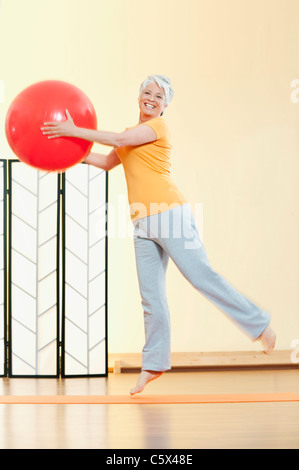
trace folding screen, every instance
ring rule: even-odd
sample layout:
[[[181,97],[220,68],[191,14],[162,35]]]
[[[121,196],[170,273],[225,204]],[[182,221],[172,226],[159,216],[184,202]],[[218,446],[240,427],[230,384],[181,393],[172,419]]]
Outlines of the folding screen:
[[[107,311],[106,306],[107,260],[106,211],[107,185],[107,173],[83,163],[61,174],[38,171],[18,161],[0,160],[0,357],[0,374],[15,377],[101,376],[107,374],[107,342],[106,337]]]
[[[57,262],[59,249],[59,176],[54,173],[47,173],[39,171],[19,162],[10,162],[10,267],[9,271],[10,297],[10,376],[58,376],[58,352],[59,340],[58,331],[59,295],[58,285],[59,275]]]
[[[1,242],[0,247],[0,375],[3,376],[6,372],[6,362],[7,358],[6,351],[6,315],[7,295],[6,262],[6,253],[7,247],[6,242],[6,162],[0,160],[0,238]]]
[[[65,174],[63,191],[64,195],[64,207],[65,258],[64,263],[65,269],[64,290],[64,312],[63,327],[64,361],[63,376],[105,375],[107,370],[106,359],[106,173],[88,165],[82,164],[67,170]]]

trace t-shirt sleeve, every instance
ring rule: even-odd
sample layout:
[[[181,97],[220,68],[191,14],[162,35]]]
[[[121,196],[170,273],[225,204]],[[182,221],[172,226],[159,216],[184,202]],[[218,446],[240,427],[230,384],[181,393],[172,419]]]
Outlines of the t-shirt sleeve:
[[[122,158],[123,154],[124,147],[115,147],[115,149],[116,153],[120,160]],[[130,128],[125,128],[125,130],[127,130]]]
[[[166,122],[161,118],[155,118],[145,122],[144,125],[146,125],[152,128],[154,131],[157,137],[157,141],[158,140],[167,136],[168,130]]]
[[[168,140],[169,138],[169,132],[168,127],[164,119],[160,118],[154,118],[150,120],[142,124],[142,125],[146,125],[152,128],[156,134],[157,140],[164,139]],[[121,161],[126,155],[129,147],[118,147],[120,148],[115,148],[117,154]],[[130,128],[126,128],[126,130],[128,129]]]

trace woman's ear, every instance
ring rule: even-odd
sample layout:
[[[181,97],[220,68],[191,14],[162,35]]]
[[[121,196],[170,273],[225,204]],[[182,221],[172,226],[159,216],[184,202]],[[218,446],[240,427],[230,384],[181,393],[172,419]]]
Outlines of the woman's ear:
[[[163,112],[161,112],[160,116],[162,116],[163,115],[166,108],[167,108],[167,104],[166,106],[165,104]]]

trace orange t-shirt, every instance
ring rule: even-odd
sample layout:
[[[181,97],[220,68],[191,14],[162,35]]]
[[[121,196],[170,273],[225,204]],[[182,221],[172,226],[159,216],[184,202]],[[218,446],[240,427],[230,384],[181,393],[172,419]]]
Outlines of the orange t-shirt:
[[[148,125],[156,132],[157,140],[149,143],[137,146],[128,146],[115,149],[124,169],[128,191],[128,196],[130,207],[131,217],[134,222],[140,218],[159,213],[187,202],[185,198],[173,181],[170,176],[170,157],[172,149],[168,127],[164,119],[160,117],[147,121],[142,125]]]

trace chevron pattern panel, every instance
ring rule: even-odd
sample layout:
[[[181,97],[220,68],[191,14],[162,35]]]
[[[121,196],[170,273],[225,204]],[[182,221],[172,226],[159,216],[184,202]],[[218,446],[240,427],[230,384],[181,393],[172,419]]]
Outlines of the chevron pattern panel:
[[[64,293],[65,297],[64,326],[64,376],[97,376],[107,374],[106,333],[106,224],[106,173],[90,165],[79,164],[65,172],[65,276]]]
[[[58,177],[55,173],[40,172],[20,162],[12,162],[11,171],[10,192],[11,196],[10,219],[11,230],[10,235],[11,245],[10,250],[11,262],[10,277],[11,295],[10,332],[11,354],[11,376],[58,376],[58,289],[57,285],[58,275],[57,261],[58,245]]]
[[[5,318],[6,302],[5,293],[6,289],[5,274],[5,254],[6,248],[5,225],[5,191],[6,165],[4,162],[0,162],[0,375],[4,375],[5,371],[4,369],[5,357],[5,324],[6,326]]]

